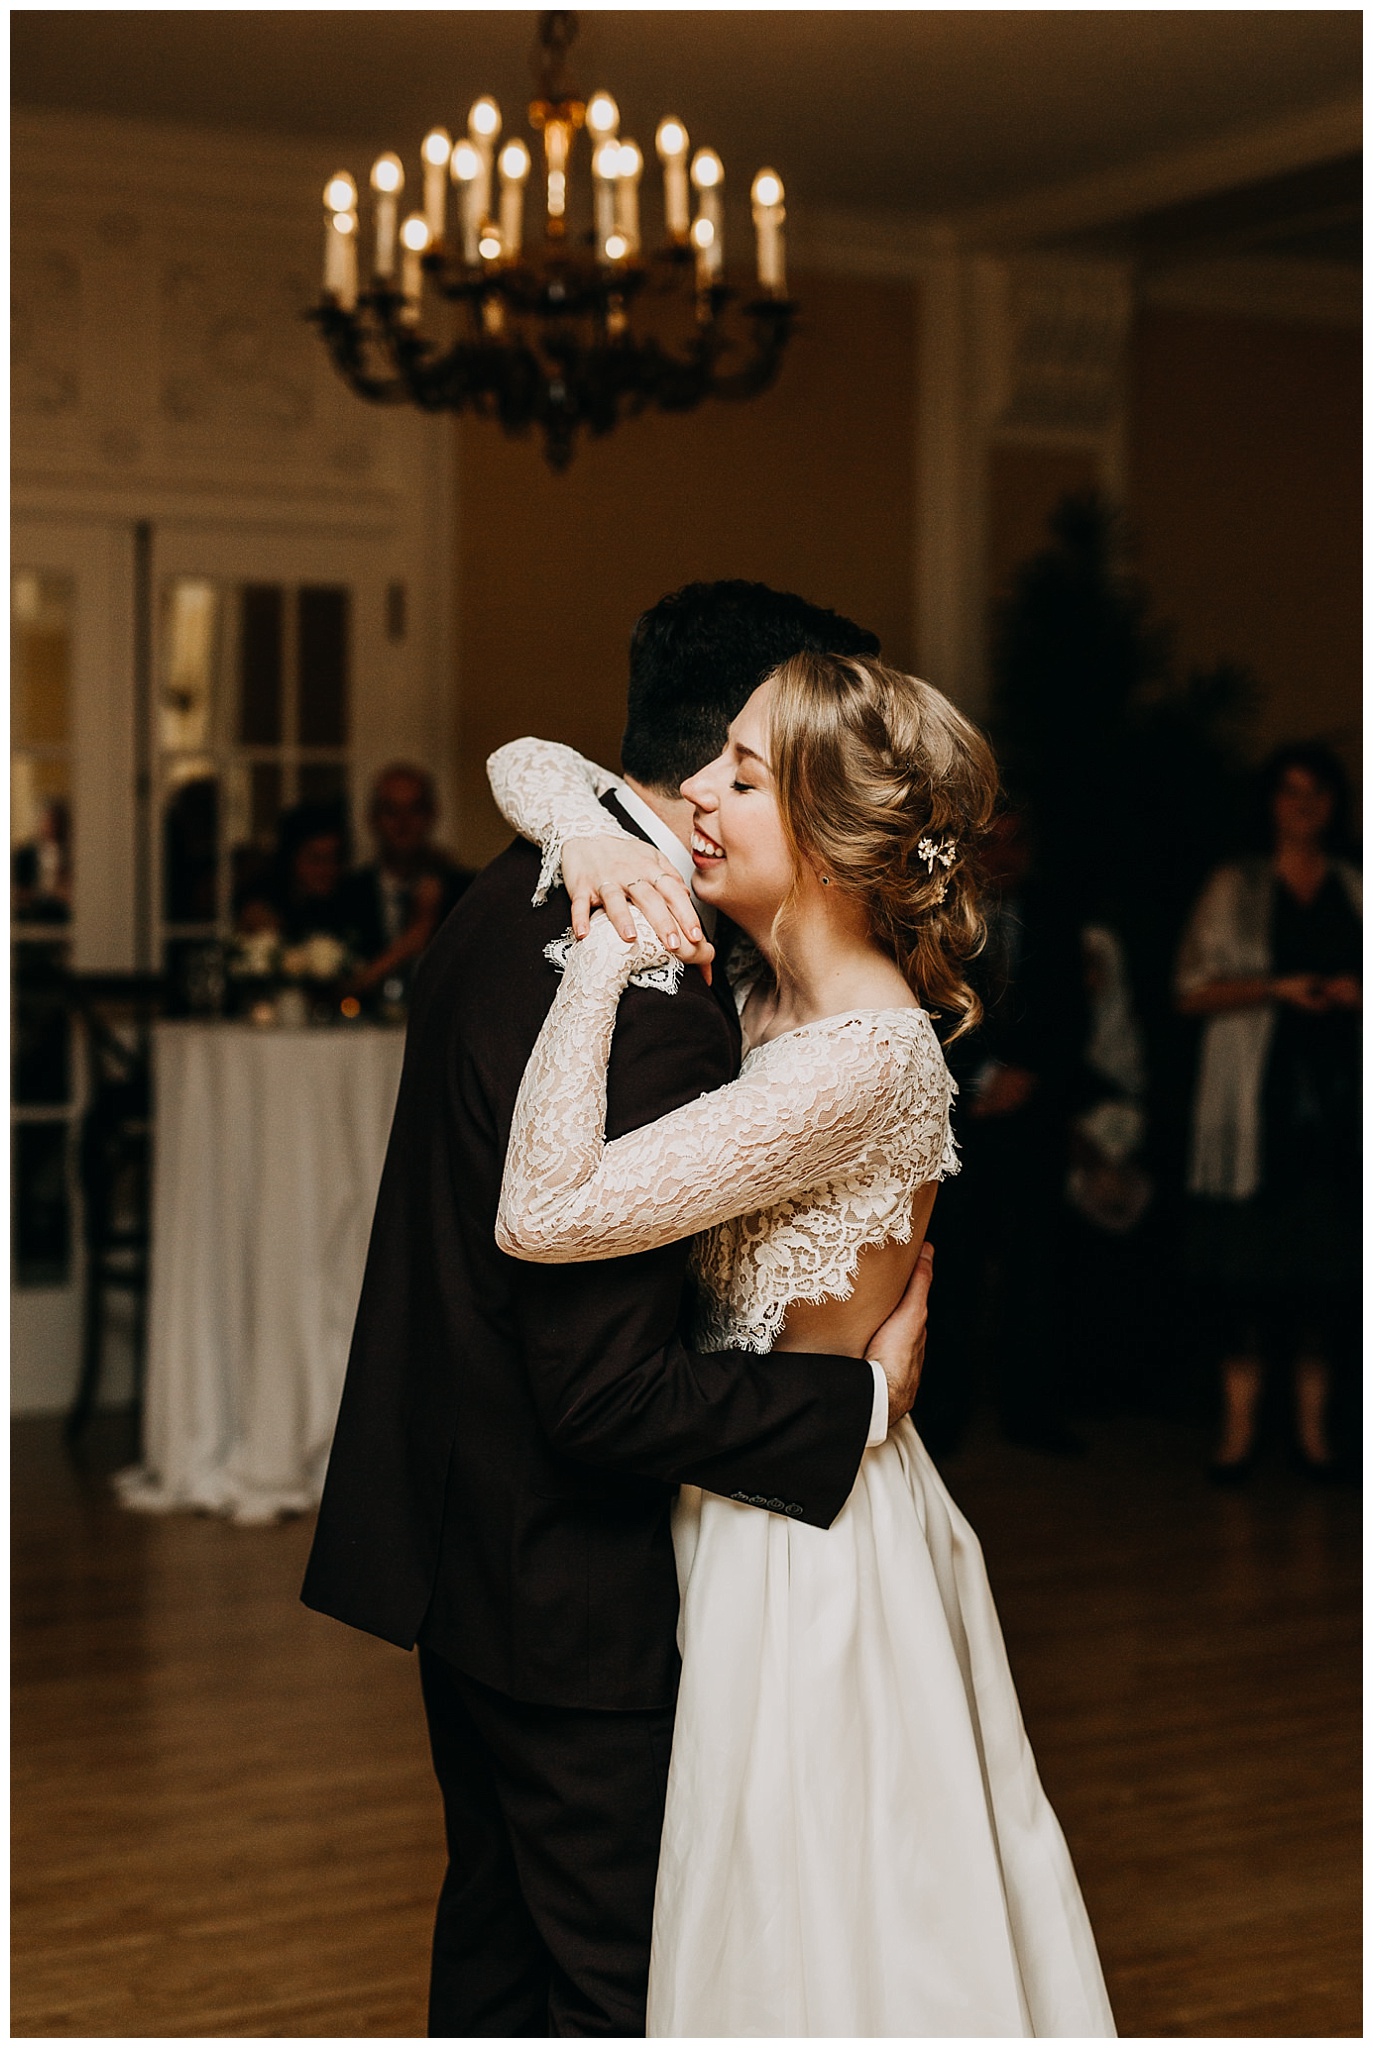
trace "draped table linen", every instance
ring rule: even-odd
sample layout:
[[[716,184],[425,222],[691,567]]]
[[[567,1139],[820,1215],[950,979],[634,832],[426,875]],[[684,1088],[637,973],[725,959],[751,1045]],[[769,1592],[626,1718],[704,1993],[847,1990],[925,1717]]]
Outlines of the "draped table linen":
[[[146,1510],[200,1509],[252,1524],[317,1506],[334,1427],[403,1055],[403,1033],[376,1028],[293,1030],[222,1024],[169,1023],[157,1027],[154,1044],[155,1138],[149,1338],[141,1463],[116,1477],[124,1504]]]

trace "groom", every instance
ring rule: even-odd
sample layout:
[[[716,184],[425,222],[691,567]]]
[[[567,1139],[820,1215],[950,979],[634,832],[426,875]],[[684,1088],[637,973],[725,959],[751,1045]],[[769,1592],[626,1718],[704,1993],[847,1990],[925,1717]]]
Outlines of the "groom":
[[[435,1923],[428,2032],[433,2036],[643,2035],[653,1896],[678,1674],[677,1587],[669,1521],[673,1488],[684,1482],[826,1529],[846,1501],[865,1447],[911,1406],[922,1353],[927,1265],[865,1360],[800,1354],[693,1353],[680,1333],[688,1243],[615,1259],[545,1267],[516,1263],[498,1252],[492,1234],[513,1107],[526,1062],[559,982],[542,951],[570,922],[564,891],[533,909],[540,853],[518,840],[474,881],[425,954],[416,979],[403,1070],[337,1428],[303,1599],[309,1605],[407,1649],[417,1644],[433,1759],[444,1802],[449,1861]],[[624,789],[604,800],[609,813],[690,879],[690,812],[677,787],[721,748],[728,723],[767,672],[797,651],[876,652],[877,640],[844,618],[754,583],[689,585],[641,616],[632,639]],[[608,1078],[607,1136],[612,1139],[734,1078],[740,1032],[723,974],[713,987],[692,967],[675,995],[630,987],[620,1005]]]

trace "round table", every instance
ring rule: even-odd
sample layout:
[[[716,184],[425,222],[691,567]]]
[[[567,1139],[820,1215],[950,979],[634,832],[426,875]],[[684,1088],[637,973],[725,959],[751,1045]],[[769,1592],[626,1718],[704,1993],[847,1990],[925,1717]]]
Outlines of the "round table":
[[[126,1505],[149,1510],[200,1509],[252,1524],[317,1505],[337,1412],[369,1235],[401,1069],[403,1032],[362,1026],[290,1030],[229,1024],[169,1023],[156,1027],[153,1052],[155,1130],[151,1286],[141,1464],[115,1477]]]

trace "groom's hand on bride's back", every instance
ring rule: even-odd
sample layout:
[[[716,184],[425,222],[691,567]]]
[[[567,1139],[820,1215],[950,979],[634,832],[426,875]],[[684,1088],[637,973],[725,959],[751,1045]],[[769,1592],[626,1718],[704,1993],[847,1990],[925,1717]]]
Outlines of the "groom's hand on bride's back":
[[[888,1429],[910,1411],[918,1391],[925,1353],[928,1300],[933,1274],[933,1247],[927,1240],[921,1247],[910,1279],[899,1303],[871,1340],[867,1356],[882,1367],[888,1381],[889,1397]]]

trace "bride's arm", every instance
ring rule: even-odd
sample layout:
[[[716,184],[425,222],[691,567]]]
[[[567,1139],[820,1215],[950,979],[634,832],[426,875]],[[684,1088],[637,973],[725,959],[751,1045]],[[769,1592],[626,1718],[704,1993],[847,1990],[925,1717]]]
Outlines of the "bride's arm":
[[[661,1246],[818,1185],[858,1155],[891,1114],[892,1084],[904,1052],[877,1021],[790,1041],[784,1061],[760,1061],[738,1079],[608,1144],[605,1140],[606,1074],[618,1003],[631,974],[664,954],[648,939],[627,948],[604,920],[595,920],[588,941],[572,951],[563,982],[527,1065],[514,1113],[496,1229],[498,1245],[512,1255],[549,1263],[615,1256]],[[945,1161],[945,1119],[931,1118],[928,1179],[939,1178]]]
[[[604,808],[599,797],[620,786],[620,778],[562,744],[528,737],[508,743],[489,756],[487,770],[493,797],[504,818],[520,835],[543,848],[543,863],[534,902],[541,905],[561,874],[563,846],[578,838],[611,837],[638,843]]]
[[[576,937],[585,938],[593,906],[601,905],[622,938],[634,937],[633,908],[637,907],[672,951],[698,965],[708,965],[711,949],[704,945],[694,906],[676,868],[659,849],[625,830],[598,800],[603,794],[623,787],[620,778],[561,744],[527,737],[507,744],[488,757],[487,770],[494,799],[503,816],[521,836],[541,846],[543,858],[533,904],[541,905],[562,874],[572,903],[571,922]]]

